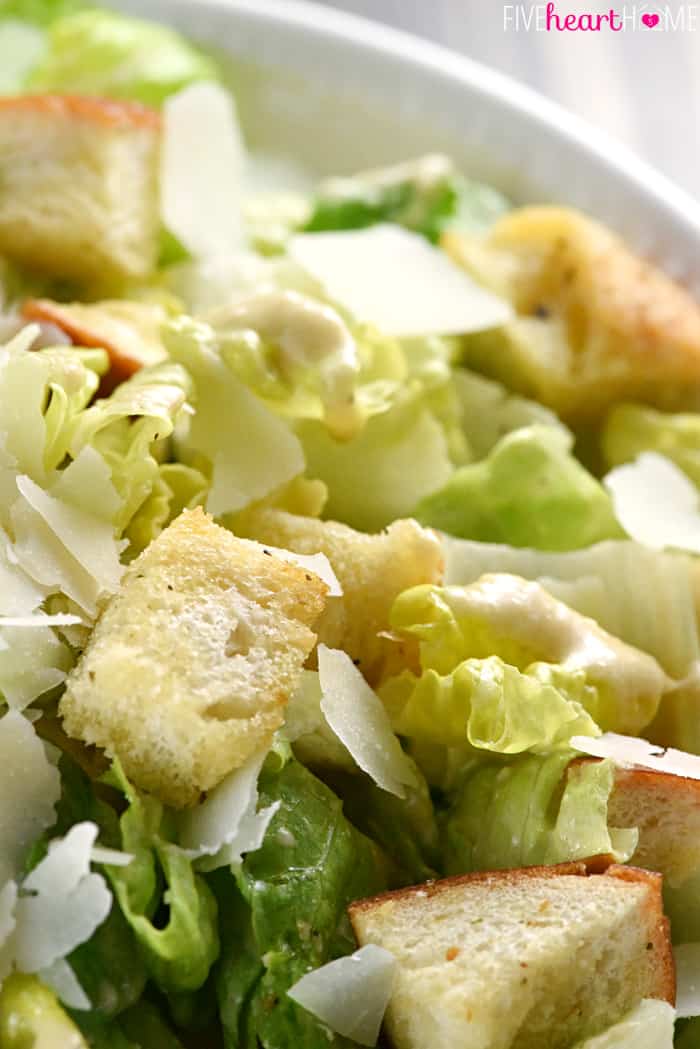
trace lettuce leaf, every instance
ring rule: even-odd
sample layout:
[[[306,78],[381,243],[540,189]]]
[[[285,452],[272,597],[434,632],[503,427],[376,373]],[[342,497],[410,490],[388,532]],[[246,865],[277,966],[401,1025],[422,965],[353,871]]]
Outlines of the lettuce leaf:
[[[226,1045],[282,1049],[292,1044],[311,1049],[350,1045],[346,1040],[331,1035],[318,1020],[287,997],[285,991],[306,972],[356,948],[346,913],[348,902],[384,888],[383,862],[374,846],[345,820],[339,799],[299,763],[291,759],[279,772],[266,765],[259,781],[261,805],[280,803],[261,848],[246,858],[236,876],[220,871],[214,878],[223,915],[222,956],[218,971],[217,984]]]
[[[211,487],[208,494],[207,509],[215,515],[235,512],[275,491],[304,471],[305,462],[301,445],[289,426],[270,411],[235,375],[221,354],[217,337],[211,326],[183,317],[169,323],[165,330],[164,339],[172,359],[186,368],[193,381],[195,412],[187,432],[178,437],[179,458],[187,457],[190,466],[201,466],[211,473]]]
[[[43,985],[36,976],[14,973],[4,983],[0,992],[0,1045],[5,1049],[24,1049],[36,1046],[65,1046],[71,1049],[88,1049],[77,1028],[62,1008],[53,992]]]
[[[310,475],[323,481],[328,489],[328,500],[324,511],[327,516],[368,532],[379,531],[395,519],[409,516],[420,499],[449,478],[453,469],[448,440],[444,427],[428,401],[417,397],[398,401],[387,411],[370,419],[361,433],[353,440],[341,443],[334,440],[318,422],[303,422],[297,427]]]
[[[700,485],[700,414],[686,413],[665,413],[644,405],[632,404],[620,404],[611,410],[606,420],[601,437],[601,446],[607,466],[612,467],[635,460],[641,452],[652,451],[661,454],[679,466],[693,482]]]
[[[485,659],[466,659],[445,676],[429,668],[418,678],[409,670],[387,681],[380,689],[380,695],[388,708],[395,731],[402,736],[449,747],[470,746],[480,751],[490,751],[501,754],[516,754],[533,749],[544,749],[565,745],[573,735],[600,735],[596,724],[578,700],[569,698],[564,691],[530,673],[522,673],[496,656]]]
[[[669,681],[653,658],[606,633],[596,622],[577,613],[548,594],[541,586],[514,576],[493,573],[466,587],[422,585],[403,592],[393,605],[390,620],[392,628],[419,639],[421,666],[434,675],[424,687],[434,703],[445,704],[457,680],[438,685],[438,675],[450,674],[468,657],[481,658],[494,655],[520,669],[542,687],[550,686],[584,706],[602,729],[635,735],[652,721]],[[457,688],[470,688],[466,681]]]
[[[627,862],[637,847],[638,835],[635,829],[615,829],[608,826],[607,806],[614,783],[614,765],[610,761],[570,764],[575,755],[570,749],[546,756],[524,755],[506,766],[501,763],[477,763],[467,772],[460,790],[449,808],[446,823],[446,865],[448,874],[565,862],[601,855],[613,857],[616,862]]]
[[[27,86],[33,91],[70,92],[132,100],[155,106],[161,105],[168,96],[197,81],[219,79],[215,63],[198,51],[176,31],[165,26],[104,10],[90,9],[59,17],[50,27],[47,52],[30,76]]]
[[[568,430],[552,411],[537,402],[511,393],[502,384],[461,367],[455,367],[452,372],[452,382],[459,402],[462,427],[474,459],[479,460],[487,456],[503,437],[515,430],[534,425],[539,425],[561,430],[562,434],[568,434]]]
[[[417,507],[415,515],[420,522],[458,537],[546,550],[572,550],[623,534],[615,519],[610,498],[601,486],[571,454],[572,439],[565,431],[541,425],[520,428],[501,439],[485,460],[464,466],[457,470],[443,487],[424,498]]]
[[[216,900],[204,879],[195,873],[186,852],[167,839],[167,821],[162,805],[153,797],[139,794],[129,783],[115,760],[110,779],[126,797],[127,807],[119,820],[121,848],[135,857],[127,867],[108,867],[106,871],[122,912],[133,930],[151,979],[164,991],[194,991],[203,984],[219,952]],[[162,883],[166,890],[161,894]]]
[[[452,539],[444,540],[446,583],[469,585],[488,572],[509,572],[538,582],[551,594],[585,616],[595,619],[605,630],[629,644],[651,654],[673,677],[684,678],[700,655],[699,633],[695,605],[696,566],[690,556],[655,551],[630,541],[599,543],[585,550],[560,554]]]
[[[489,187],[466,179],[458,173],[450,159],[440,155],[428,155],[401,164],[344,177],[328,179],[321,183],[312,204],[311,214],[304,228],[308,232],[356,229],[382,222],[397,223],[436,242],[445,228],[468,228],[476,231],[487,227],[509,207],[506,199]]]

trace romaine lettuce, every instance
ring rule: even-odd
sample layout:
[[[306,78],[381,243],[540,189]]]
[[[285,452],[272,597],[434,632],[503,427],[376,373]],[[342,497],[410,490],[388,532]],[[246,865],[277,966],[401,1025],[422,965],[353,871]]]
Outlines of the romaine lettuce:
[[[380,694],[388,709],[396,732],[411,739],[453,747],[468,745],[479,751],[490,751],[501,754],[515,754],[565,745],[573,735],[598,735],[601,731],[581,704],[550,683],[541,681],[531,673],[522,673],[495,656],[485,659],[465,659],[450,674],[442,675],[430,668],[417,678],[410,670],[388,680],[380,689]]]
[[[460,176],[449,158],[439,155],[428,155],[396,166],[358,173],[352,176],[328,179],[321,183],[312,204],[312,212],[304,228],[309,232],[363,228],[381,222],[396,223],[436,241],[445,229],[454,227],[476,231],[486,228],[509,208],[508,202],[496,190]]]
[[[170,95],[191,83],[219,78],[215,62],[203,55],[171,28],[105,10],[87,9],[59,18],[50,25],[48,51],[30,75],[28,86],[32,91],[72,92],[139,101],[148,105],[158,106]]]
[[[571,764],[575,752],[564,750],[547,756],[525,755],[510,763],[476,763],[465,775],[463,783],[448,812],[446,823],[446,868],[450,874],[479,870],[488,870],[557,863],[604,855],[621,862],[629,860],[636,849],[638,838],[636,829],[615,829],[608,826],[607,805],[614,783],[614,767],[611,761]]]
[[[594,619],[609,633],[654,656],[670,675],[684,678],[700,655],[699,633],[695,606],[696,567],[692,557],[651,550],[631,541],[612,541],[600,543],[584,550],[565,553],[548,553],[535,550],[446,538],[444,544],[446,564],[445,577],[447,583],[469,585],[489,572],[507,572],[537,581],[554,596],[582,614]]]
[[[632,404],[621,404],[610,410],[601,437],[601,447],[607,464],[612,467],[635,460],[641,452],[652,451],[661,454],[679,466],[693,482],[700,485],[700,414],[684,413],[665,413],[644,405]]]
[[[211,484],[206,507],[216,515],[234,512],[268,495],[303,472],[305,464],[301,444],[287,423],[275,415],[236,377],[220,351],[218,340],[211,326],[182,317],[172,322],[165,329],[164,338],[172,358],[186,368],[194,383],[193,399],[196,410],[187,433],[177,438],[178,449],[196,466],[203,462],[211,473]]]
[[[516,430],[501,439],[484,461],[466,465],[455,471],[446,484],[423,499],[416,508],[415,515],[420,522],[458,537],[546,550],[574,550],[606,539],[621,537],[623,533],[615,519],[610,498],[599,483],[571,454],[571,437],[562,429],[536,425]]]
[[[217,982],[226,1046],[283,1049],[292,1044],[314,1049],[348,1045],[345,1040],[331,1036],[321,1023],[284,994],[306,972],[355,949],[345,907],[350,901],[384,888],[384,864],[377,849],[345,820],[339,799],[299,763],[291,759],[280,771],[264,767],[259,784],[262,805],[280,804],[261,848],[246,858],[235,878],[220,871],[214,878],[223,916],[222,953]]]
[[[596,622],[577,613],[555,599],[539,585],[514,576],[493,573],[466,587],[424,585],[410,589],[398,596],[391,613],[391,627],[419,640],[422,669],[433,672],[433,679],[420,688],[426,690],[425,700],[444,706],[453,690],[469,689],[468,678],[458,685],[457,678],[437,678],[455,671],[464,659],[497,656],[521,670],[541,687],[549,686],[585,707],[602,729],[635,734],[652,721],[669,681],[658,664],[648,655],[625,644],[600,628]],[[524,685],[531,693],[534,685]]]

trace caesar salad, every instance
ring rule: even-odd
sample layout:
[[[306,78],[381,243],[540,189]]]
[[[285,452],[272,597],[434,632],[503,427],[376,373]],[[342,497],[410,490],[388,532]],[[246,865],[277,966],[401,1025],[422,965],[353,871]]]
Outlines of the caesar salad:
[[[0,19],[0,1049],[286,1049],[389,1045],[401,1049],[692,1049],[700,1043],[700,308],[687,293],[593,218],[563,206],[515,203],[437,154],[339,177],[259,181],[240,128],[227,65],[169,28],[73,0],[4,0]]]

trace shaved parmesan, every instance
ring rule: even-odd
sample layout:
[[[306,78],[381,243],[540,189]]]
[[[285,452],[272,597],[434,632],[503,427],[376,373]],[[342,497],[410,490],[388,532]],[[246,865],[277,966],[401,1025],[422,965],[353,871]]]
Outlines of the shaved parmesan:
[[[686,943],[674,947],[674,957],[676,969],[676,1012],[678,1018],[700,1016],[700,943]]]
[[[302,977],[287,993],[290,998],[317,1017],[333,1031],[361,1045],[372,1046],[376,1044],[383,1018],[390,999],[397,966],[396,957],[380,946],[368,944],[349,956],[337,959]]]
[[[270,821],[280,803],[257,812],[258,791],[257,782],[262,765],[269,751],[265,748],[254,755],[240,768],[231,773],[211,792],[203,803],[184,814],[180,828],[180,842],[192,859],[211,857],[198,866],[204,870],[212,870],[228,864],[239,862],[243,854],[260,847]]]
[[[53,840],[49,843],[47,855],[27,876],[24,880],[22,888],[36,893],[64,895],[73,891],[90,872],[91,851],[98,834],[97,825],[89,820],[72,826],[65,837]]]
[[[0,527],[0,615],[5,616],[30,616],[43,601],[46,591],[27,575],[17,564],[9,538]]]
[[[342,587],[326,555],[322,553],[310,554],[303,554],[292,551],[271,546],[265,544],[264,548],[283,561],[293,564],[316,575],[328,588],[328,597],[338,597],[343,595]]]
[[[375,783],[383,789],[402,798],[406,796],[406,786],[415,786],[415,775],[410,763],[393,731],[384,706],[345,652],[328,648],[322,644],[318,646],[319,681],[322,693],[321,709],[330,727],[351,754],[357,765],[371,777]]]
[[[134,855],[121,851],[96,845],[91,848],[90,855],[91,862],[113,866],[128,866],[134,859]]]
[[[0,627],[33,628],[52,626],[61,626],[82,624],[82,617],[67,613],[60,613],[49,615],[42,613],[26,616],[0,616]]]
[[[603,482],[611,496],[615,513],[620,523],[630,537],[647,546],[658,550],[674,548],[700,554],[700,499],[697,488],[673,462],[656,452],[642,452],[635,461],[615,468],[606,475]]]
[[[45,748],[31,723],[19,713],[11,710],[0,719],[0,802],[2,813],[0,820],[0,885],[19,874],[29,846],[55,821],[54,807],[61,794],[59,771],[48,760]]]
[[[242,185],[245,151],[232,97],[229,92],[211,81],[191,85],[168,99],[163,108],[163,133],[161,157],[161,205],[164,224],[195,257],[227,255],[244,246],[242,207]]]
[[[38,972],[68,954],[76,947],[90,938],[95,930],[106,918],[111,908],[112,898],[101,875],[92,873],[86,876],[68,893],[60,893],[55,891],[43,892],[30,896],[19,896],[15,910],[17,925],[14,936],[13,948],[17,969],[26,972]]]
[[[39,976],[42,982],[54,990],[63,1004],[71,1008],[81,1010],[91,1010],[91,1003],[69,963],[64,959],[59,959],[51,965],[41,970]]]
[[[689,753],[671,748],[666,749],[639,738],[611,733],[606,733],[597,738],[581,736],[573,736],[570,741],[572,747],[581,752],[595,757],[612,759],[619,766],[640,767],[650,769],[657,772],[695,779],[700,779],[700,757]]]
[[[12,508],[11,516],[16,539],[14,548],[19,563],[30,577],[43,586],[62,591],[90,615],[95,615],[98,597],[117,590],[122,571],[119,555],[123,545],[115,541],[111,523],[53,496],[36,484],[27,476],[19,476],[16,481],[21,497]]]
[[[9,706],[18,710],[23,709],[36,698],[63,682],[72,664],[72,657],[68,649],[50,627],[42,625],[29,630],[20,626],[0,626],[0,692]]]
[[[330,298],[346,309],[361,322],[373,324],[384,333],[401,337],[417,337],[433,334],[464,334],[501,326],[513,317],[510,305],[478,284],[444,253],[421,236],[390,224],[378,224],[367,229],[295,235],[289,242],[289,254],[323,286]]]

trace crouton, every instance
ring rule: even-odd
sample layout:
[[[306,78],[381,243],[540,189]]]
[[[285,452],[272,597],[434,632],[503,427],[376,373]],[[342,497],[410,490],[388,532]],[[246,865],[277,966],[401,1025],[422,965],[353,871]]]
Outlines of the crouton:
[[[518,317],[503,329],[464,339],[466,361],[543,402],[573,423],[594,422],[614,401],[638,399],[667,408],[695,402],[700,388],[700,308],[688,293],[659,270],[633,253],[608,229],[574,210],[549,205],[514,210],[495,224],[484,239],[448,232],[442,245],[454,259],[497,292],[511,300]]]
[[[78,663],[70,675],[59,708],[67,734],[103,748],[110,757],[117,756],[130,780],[174,807],[189,806],[271,740],[273,732],[283,723],[285,706],[317,637],[311,630],[323,607],[326,586],[312,574],[267,554],[258,544],[235,538],[198,509],[182,513],[127,569],[120,589],[105,608]]]
[[[63,304],[47,299],[31,299],[24,302],[22,316],[29,321],[50,323],[64,331],[75,345],[86,347],[98,347],[106,350],[110,361],[110,385],[115,385],[127,379],[142,367],[158,363],[166,358],[167,354],[160,339],[160,329],[167,319],[166,309],[158,303],[117,300],[107,300],[93,304],[73,303]]]
[[[343,597],[329,598],[318,626],[319,641],[332,648],[341,648],[350,655],[370,682],[375,683],[385,674],[404,666],[417,664],[417,644],[411,639],[391,635],[389,623],[390,610],[396,597],[404,590],[417,584],[438,582],[442,576],[443,562],[440,542],[436,534],[411,520],[394,521],[382,534],[368,535],[336,522],[296,516],[276,509],[262,508],[241,515],[239,527],[246,535],[259,541],[304,554],[322,552],[327,556],[343,589]]]
[[[604,874],[587,874],[583,864],[474,874],[446,879],[352,904],[349,913],[359,944],[374,943],[392,952],[398,960],[398,970],[386,1018],[387,1032],[397,1049],[568,1049],[579,1040],[596,1034],[618,1021],[643,998],[659,998],[675,1003],[675,977],[666,920],[661,907],[661,877],[644,871],[612,865]]]
[[[137,104],[76,96],[30,95],[0,99],[0,253],[32,270],[94,287],[108,287],[130,279],[144,278],[153,270],[157,257],[159,229],[158,173],[161,117],[155,112]]]

